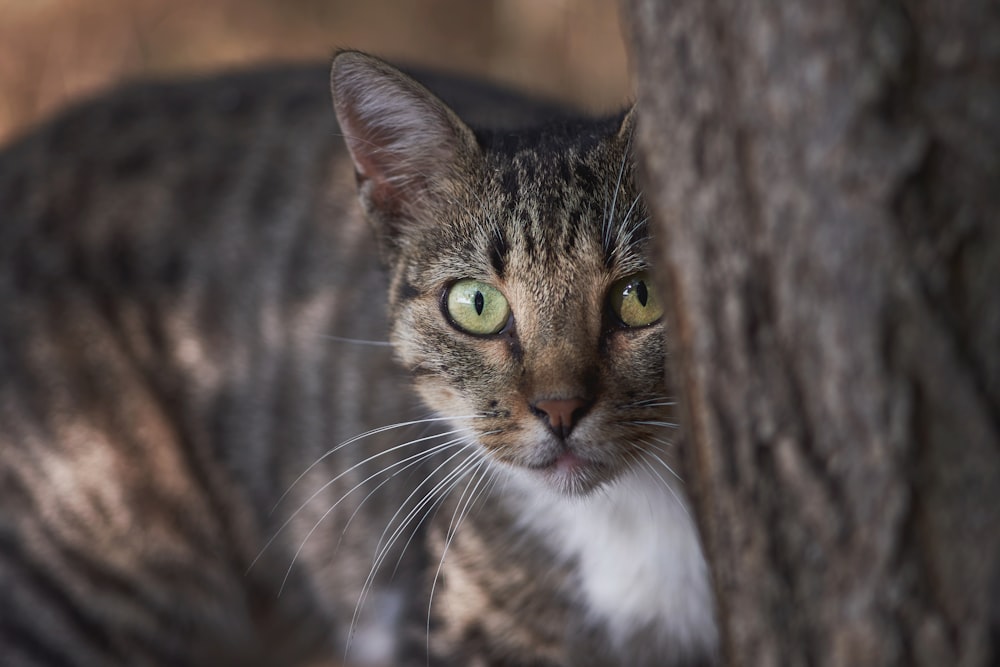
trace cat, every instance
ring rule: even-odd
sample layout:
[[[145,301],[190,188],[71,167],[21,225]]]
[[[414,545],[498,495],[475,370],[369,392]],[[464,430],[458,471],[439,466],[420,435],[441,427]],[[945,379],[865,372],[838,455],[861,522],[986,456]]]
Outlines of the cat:
[[[328,69],[297,66],[183,82],[139,83],[66,112],[0,152],[0,654],[5,665],[695,665],[715,661],[717,640],[709,575],[673,464],[674,397],[666,383],[663,313],[651,271],[650,230],[631,155],[632,111],[597,120],[465,78],[402,71],[372,56],[344,50]]]

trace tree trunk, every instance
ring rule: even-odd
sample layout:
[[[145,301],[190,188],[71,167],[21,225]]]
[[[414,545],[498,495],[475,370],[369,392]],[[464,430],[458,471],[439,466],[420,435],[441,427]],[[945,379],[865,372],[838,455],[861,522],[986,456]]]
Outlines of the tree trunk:
[[[993,0],[918,0],[907,2],[732,0],[628,0],[626,6],[639,88],[638,146],[647,199],[661,239],[674,372],[685,421],[684,467],[716,584],[726,665],[988,665],[1000,662],[1000,244],[1000,6]]]

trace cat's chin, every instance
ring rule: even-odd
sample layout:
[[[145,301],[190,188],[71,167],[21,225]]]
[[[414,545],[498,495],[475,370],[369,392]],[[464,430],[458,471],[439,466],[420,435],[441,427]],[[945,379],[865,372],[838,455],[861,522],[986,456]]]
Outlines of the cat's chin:
[[[587,459],[570,450],[564,450],[545,462],[529,466],[528,470],[547,488],[561,494],[573,496],[585,496],[596,490],[611,479],[611,472],[607,465]]]

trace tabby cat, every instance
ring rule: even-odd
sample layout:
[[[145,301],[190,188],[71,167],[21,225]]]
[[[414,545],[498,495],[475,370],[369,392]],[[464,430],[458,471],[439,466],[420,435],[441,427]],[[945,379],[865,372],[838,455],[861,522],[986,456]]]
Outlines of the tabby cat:
[[[717,638],[706,566],[672,465],[673,397],[665,382],[660,301],[650,275],[649,229],[630,154],[631,114],[594,121],[472,81],[403,73],[371,56],[343,51],[332,64],[333,113],[324,70],[296,67],[196,81],[137,85],[67,112],[0,152],[0,663],[13,666],[420,665],[686,665],[712,662]]]

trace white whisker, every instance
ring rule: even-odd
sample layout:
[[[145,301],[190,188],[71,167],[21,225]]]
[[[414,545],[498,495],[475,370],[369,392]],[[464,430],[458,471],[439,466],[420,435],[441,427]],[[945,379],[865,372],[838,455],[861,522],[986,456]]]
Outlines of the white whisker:
[[[363,481],[350,490],[348,495],[375,477],[393,467],[410,459],[416,459],[389,475],[365,496],[346,523],[342,533],[342,537],[358,512],[363,504],[381,487],[403,472],[412,468],[424,461],[443,451],[456,447],[464,448],[468,446],[468,441],[465,437],[454,439],[396,463],[382,470]]]
[[[388,521],[376,545],[376,556],[374,560],[376,567],[380,566],[389,548],[393,545],[407,525],[453,480],[461,476],[469,461],[478,453],[474,451],[470,452],[466,459],[449,471],[432,487],[424,493],[423,497],[411,508],[393,529],[393,523],[403,514],[404,509],[433,478],[440,471],[460,455],[473,446],[473,441],[467,440],[460,444],[460,449],[443,461],[420,482],[400,504],[400,506]]]
[[[429,452],[421,452],[380,470],[354,487],[339,499],[321,515],[301,541],[289,564],[279,590],[279,597],[282,592],[293,567],[301,552],[313,534],[335,508],[355,490],[367,482],[384,473],[391,468],[402,464],[415,457],[421,460],[437,452],[459,443],[461,438],[437,446]],[[308,504],[307,500],[296,512],[304,508]],[[282,525],[283,529],[291,519],[291,518]],[[325,484],[324,488],[332,483],[332,481]]]
[[[623,409],[627,409],[645,407],[657,407],[662,406],[675,405],[676,401],[667,396],[659,396],[624,404],[620,407]]]
[[[605,249],[610,249],[611,245],[611,231],[612,221],[614,217],[617,202],[617,198],[620,191],[626,166],[629,156],[629,151],[624,151],[622,160],[613,192],[612,200],[610,204],[610,208],[606,209],[605,216],[603,223],[603,241]]]
[[[397,423],[372,429],[349,439],[337,445],[323,454],[307,467],[289,486],[281,495],[275,503],[270,512],[272,514],[297,484],[311,471],[325,459],[344,447],[357,442],[371,436],[395,429],[422,424],[465,419],[483,418],[482,415],[462,415],[464,416],[433,417]]]
[[[678,505],[686,515],[690,518],[689,512],[685,504],[670,484],[668,484],[664,478],[656,471],[648,460],[643,460],[646,467],[652,474],[656,476],[669,492],[676,501]]]
[[[342,501],[377,477],[386,473],[394,468],[399,467],[399,469],[394,471],[365,495],[346,522],[334,551],[338,548],[350,525],[364,504],[381,488],[400,474],[416,466],[439,453],[457,446],[464,446],[464,437],[453,439],[435,446],[429,449],[407,457],[379,470],[358,483],[342,495],[324,515],[321,520]]]
[[[400,508],[389,520],[376,547],[376,555],[367,577],[364,583],[352,618],[350,636],[357,624],[361,610],[369,592],[374,585],[375,578],[395,542],[411,522],[429,505],[448,495],[468,472],[471,465],[484,455],[474,448],[467,458],[454,469],[450,471],[431,489],[422,498],[392,530],[392,534],[385,538],[393,523],[421,487],[452,460],[469,447],[464,447],[444,461],[427,476],[401,504]],[[422,519],[414,529],[418,530]],[[407,546],[411,540],[407,540]],[[468,446],[472,446],[471,441]]]
[[[677,429],[680,427],[677,423],[658,420],[631,420],[627,423],[642,425],[658,426],[673,429]]]
[[[403,554],[408,547],[424,519],[422,518],[417,524],[401,550],[400,555],[400,560]],[[487,455],[482,452],[477,450],[475,453],[481,458],[485,459]],[[493,435],[502,431],[497,430],[489,431],[482,435]],[[395,569],[398,568],[399,560],[398,559]],[[443,497],[449,493],[450,493],[450,490],[442,496]]]
[[[377,346],[382,346],[391,347],[392,343],[388,341],[380,341],[360,339],[348,338],[339,336],[324,334],[317,334],[321,338],[334,341],[360,345]]]
[[[680,475],[655,452],[647,450],[643,450],[643,454],[651,457],[662,466],[682,484],[685,483],[684,482]]]
[[[419,489],[442,468],[464,451],[464,448],[444,461],[421,482],[407,497],[401,504],[400,508],[389,520],[376,546],[377,553],[373,570],[379,568],[390,547],[391,547],[405,528],[426,505],[430,503],[437,494],[454,479],[461,479],[466,473],[471,461],[484,455],[475,448],[465,460],[454,469],[450,471],[432,488],[425,494],[422,500],[415,505],[399,523],[387,540],[386,534],[407,503],[411,501]],[[442,499],[448,493],[441,495]],[[468,446],[472,446],[471,441]]]
[[[290,523],[295,519],[297,515],[325,490],[349,473],[375,459],[400,449],[413,446],[426,441],[472,430],[467,428],[463,428],[419,438],[378,452],[354,464],[323,484],[315,491],[292,512],[265,543],[248,567],[247,572],[251,570],[264,553]],[[364,483],[394,467],[416,458],[438,451],[461,440],[461,438],[437,445],[429,450],[413,455],[380,470],[349,491],[348,495]],[[323,515],[324,519],[340,501],[343,497]],[[301,545],[296,555],[302,550]],[[308,537],[314,531],[310,531]]]
[[[622,220],[622,225],[627,225],[636,206],[640,202],[642,198],[642,193],[637,194]]]

